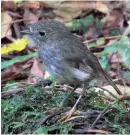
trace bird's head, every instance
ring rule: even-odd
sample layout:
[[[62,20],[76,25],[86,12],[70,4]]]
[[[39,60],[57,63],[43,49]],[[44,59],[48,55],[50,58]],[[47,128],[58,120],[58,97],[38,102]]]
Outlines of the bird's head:
[[[22,33],[31,34],[33,36],[34,40],[38,41],[36,42],[42,41],[46,41],[49,37],[50,39],[53,35],[57,35],[57,37],[64,33],[67,33],[68,31],[68,30],[64,24],[60,22],[53,20],[44,20],[34,23],[30,26],[29,27],[27,30],[22,31]]]

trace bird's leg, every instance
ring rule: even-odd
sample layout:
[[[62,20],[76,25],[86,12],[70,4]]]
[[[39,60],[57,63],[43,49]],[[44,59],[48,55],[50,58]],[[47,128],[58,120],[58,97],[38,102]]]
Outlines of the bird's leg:
[[[68,121],[68,120],[74,112],[79,102],[82,97],[85,90],[84,88],[84,84],[83,87],[83,88],[81,93],[75,104],[70,111],[66,113],[66,115],[61,119],[65,119],[65,122]]]
[[[77,88],[78,87],[77,84],[74,88],[67,96],[63,101],[60,106],[61,107],[63,107],[67,101],[68,99]]]

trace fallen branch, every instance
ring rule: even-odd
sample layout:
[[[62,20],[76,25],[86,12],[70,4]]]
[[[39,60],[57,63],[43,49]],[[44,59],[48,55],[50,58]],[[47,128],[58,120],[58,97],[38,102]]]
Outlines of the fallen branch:
[[[59,111],[64,107],[62,106],[57,108],[56,108],[54,112],[51,114],[41,119],[39,123],[37,124],[36,128],[33,132],[33,133],[41,126],[45,124],[47,120],[55,116],[56,115],[60,114],[60,112]]]
[[[105,134],[110,134],[110,132],[102,130],[94,129],[90,129],[84,128],[86,129],[75,129],[74,130],[73,129],[74,133],[79,134],[92,133]]]
[[[15,94],[21,93],[25,93],[25,90],[21,88],[22,89],[14,89],[2,92],[1,95],[1,97],[2,99],[8,96]]]
[[[106,39],[110,39],[121,38],[122,36],[123,35],[120,35],[116,36],[110,36],[98,38],[96,38],[84,41],[83,43],[86,44],[90,43],[103,38]]]

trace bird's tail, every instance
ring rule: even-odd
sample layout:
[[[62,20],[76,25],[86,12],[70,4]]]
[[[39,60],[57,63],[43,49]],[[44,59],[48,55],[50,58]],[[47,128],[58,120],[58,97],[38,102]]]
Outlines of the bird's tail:
[[[118,88],[115,84],[110,78],[109,76],[108,78],[108,74],[107,76],[105,72],[104,71],[105,77],[106,79],[109,83],[116,91],[119,95],[123,95],[122,94]]]

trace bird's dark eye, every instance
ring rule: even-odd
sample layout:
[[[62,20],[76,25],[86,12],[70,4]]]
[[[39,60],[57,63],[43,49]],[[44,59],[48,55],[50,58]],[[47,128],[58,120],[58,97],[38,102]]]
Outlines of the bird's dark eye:
[[[44,36],[46,33],[44,31],[40,31],[39,34],[40,36]]]

